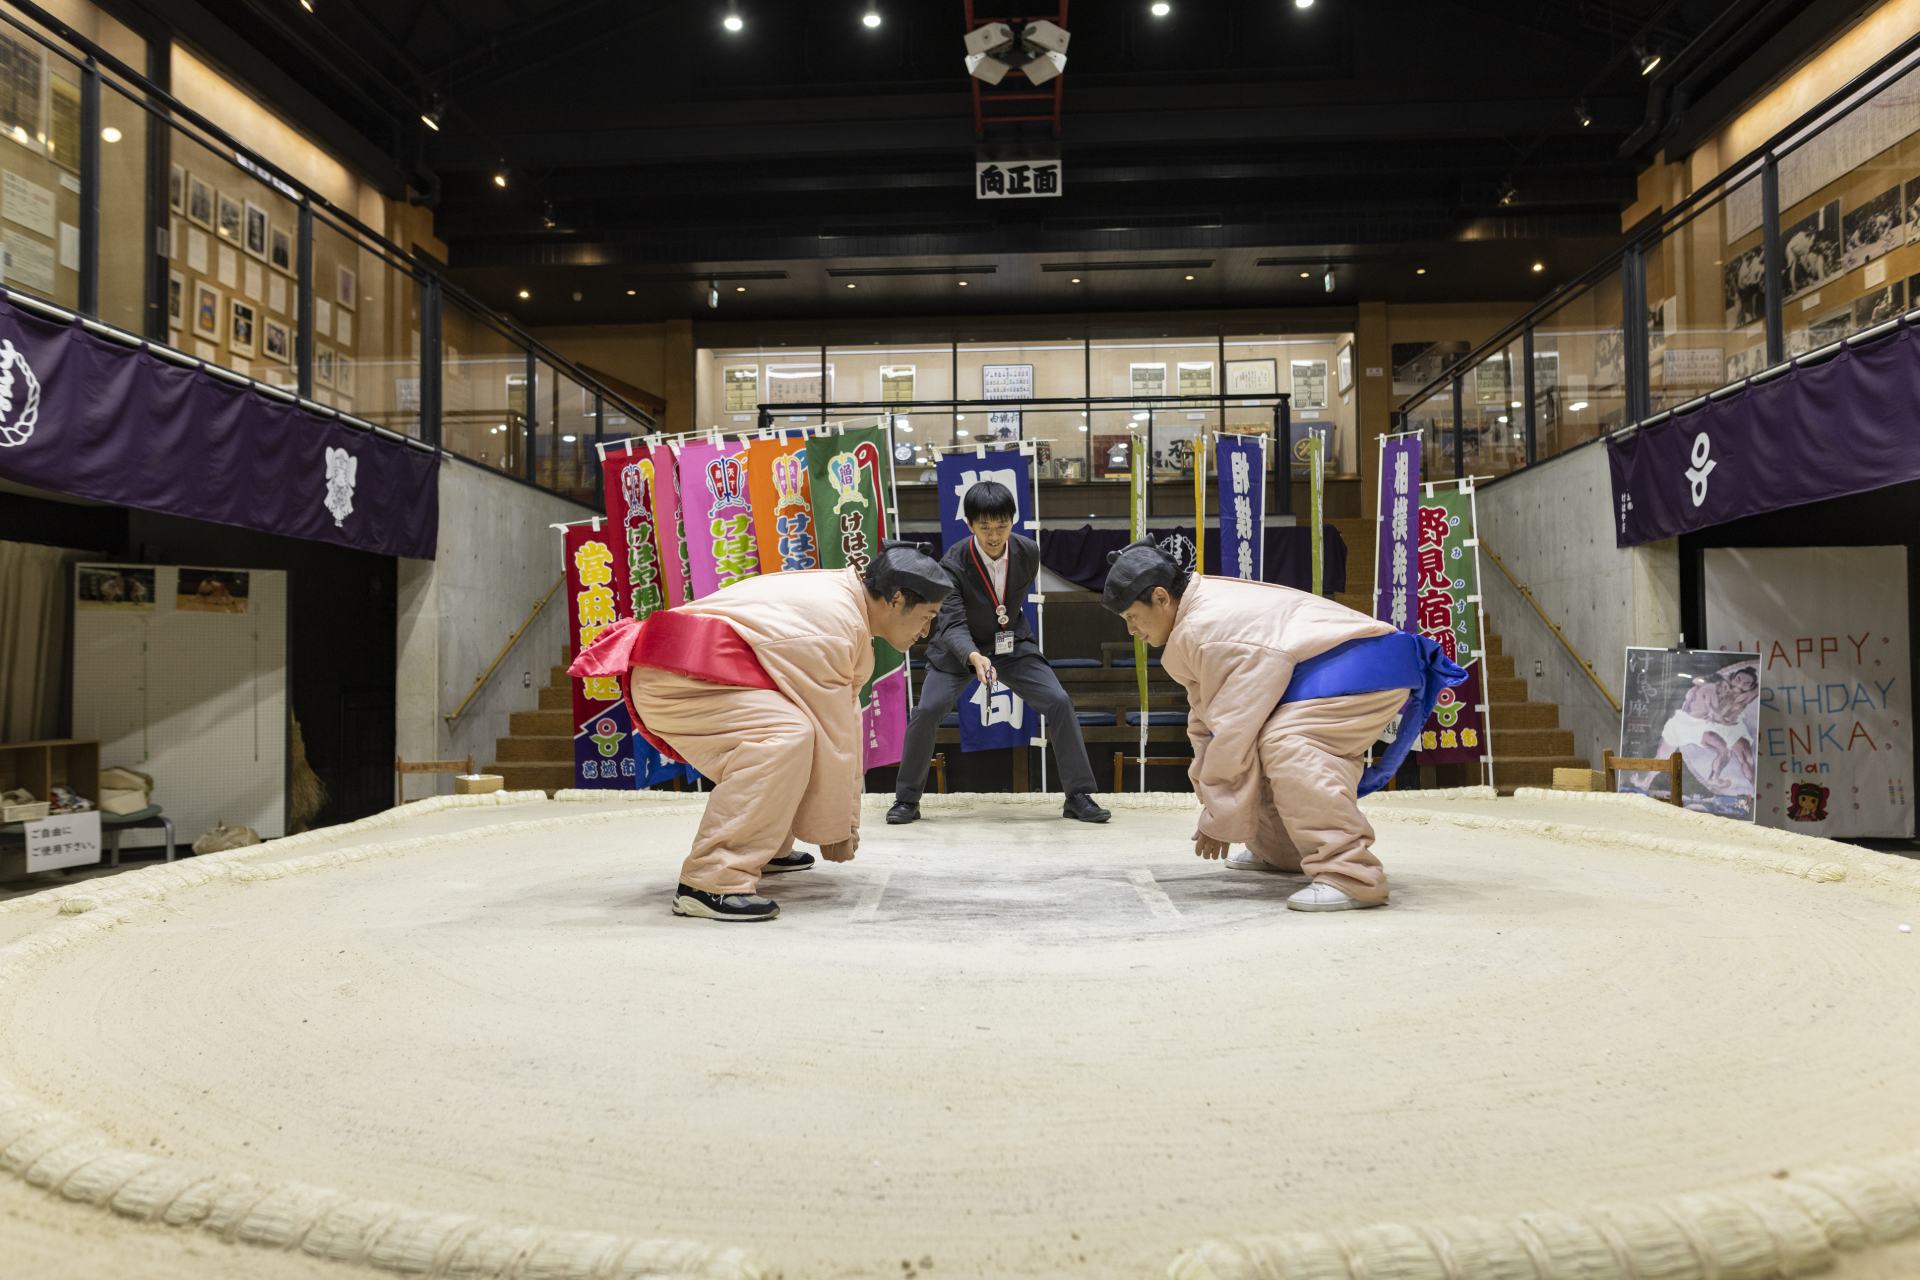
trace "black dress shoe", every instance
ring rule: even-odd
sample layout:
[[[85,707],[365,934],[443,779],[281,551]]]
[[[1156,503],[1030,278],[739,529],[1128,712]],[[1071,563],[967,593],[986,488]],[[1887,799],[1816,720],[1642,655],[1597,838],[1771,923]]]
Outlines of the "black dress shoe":
[[[1097,804],[1088,793],[1075,793],[1068,796],[1063,807],[1063,817],[1091,823],[1105,823],[1110,819],[1111,813]]]
[[[918,804],[911,802],[899,802],[890,808],[886,816],[886,822],[890,825],[903,825],[919,820],[921,816]]]

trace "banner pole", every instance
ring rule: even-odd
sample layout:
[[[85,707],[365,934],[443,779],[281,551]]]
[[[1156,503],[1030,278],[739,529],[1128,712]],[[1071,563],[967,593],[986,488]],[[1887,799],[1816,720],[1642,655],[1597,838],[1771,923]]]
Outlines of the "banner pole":
[[[1204,535],[1205,515],[1205,481],[1207,450],[1207,433],[1203,431],[1196,436],[1197,449],[1194,456],[1195,554],[1195,573],[1205,575]]]
[[[1378,438],[1379,458],[1376,468],[1376,530],[1375,565],[1372,616],[1377,620],[1382,618],[1380,611],[1382,583],[1379,572],[1379,558],[1387,511],[1384,500],[1386,480],[1385,467],[1386,450],[1389,437],[1383,435]]]
[[[897,531],[900,527],[899,512],[897,467],[894,457],[895,438],[894,433],[895,414],[889,412],[884,415],[887,444],[886,452],[891,500],[892,528]],[[912,679],[911,650],[903,654],[906,697],[906,713],[910,718],[915,706],[915,691]],[[816,540],[820,536],[816,528]]]
[[[1484,608],[1484,581],[1481,576],[1480,543],[1477,514],[1477,487],[1470,478],[1463,483],[1463,491],[1468,500],[1469,515],[1473,523],[1473,551],[1475,567],[1476,608],[1480,649],[1476,656],[1480,669],[1479,691],[1481,702],[1477,709],[1480,715],[1483,738],[1482,764],[1487,787],[1496,787],[1492,747],[1490,676],[1486,650],[1487,636]]]
[[[1042,526],[1039,508],[1039,461],[1037,445],[1023,440],[1018,451],[1028,456],[1032,514],[1029,521],[1036,546],[1037,557],[1043,566],[1043,556],[1039,555],[1042,533]],[[1038,743],[1040,762],[1040,791],[1044,794],[1048,789],[1048,772],[1046,744],[1048,740],[1047,718],[1043,715],[1039,719],[1040,735]],[[1036,607],[1037,641],[1044,655],[1045,649],[1044,616],[1045,608],[1045,591],[1035,590]],[[1039,585],[1038,574],[1041,570],[1036,568],[1036,589]]]
[[[1144,640],[1136,636],[1133,645],[1141,720],[1138,749],[1138,790],[1144,794],[1146,788],[1146,760],[1148,745],[1148,685],[1147,654]],[[1130,521],[1133,540],[1137,541],[1146,536],[1145,507],[1145,461],[1136,438],[1129,450],[1131,490],[1130,497]]]

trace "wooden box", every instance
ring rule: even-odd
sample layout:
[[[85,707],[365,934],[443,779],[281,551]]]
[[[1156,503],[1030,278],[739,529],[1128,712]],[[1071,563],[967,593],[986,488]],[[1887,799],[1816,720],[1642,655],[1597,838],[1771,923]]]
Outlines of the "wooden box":
[[[1556,768],[1553,775],[1553,789],[1592,792],[1603,792],[1607,790],[1605,773],[1586,769]]]
[[[38,801],[50,801],[52,786],[65,786],[90,801],[99,801],[99,743],[89,740],[45,740],[40,741],[0,744],[0,792],[24,788]]]
[[[461,795],[493,793],[503,789],[504,780],[502,775],[486,774],[461,774],[455,776],[455,794]]]

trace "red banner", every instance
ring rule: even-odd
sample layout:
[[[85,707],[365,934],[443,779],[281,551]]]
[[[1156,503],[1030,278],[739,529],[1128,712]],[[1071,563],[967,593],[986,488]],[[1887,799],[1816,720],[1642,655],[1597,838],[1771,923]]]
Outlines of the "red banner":
[[[755,441],[747,449],[747,484],[761,573],[819,568],[819,551],[813,523],[804,439]]]
[[[654,520],[663,594],[667,607],[678,607],[690,598],[690,565],[677,465],[677,451],[673,445],[659,444],[646,451],[653,462],[656,479],[652,492]]]
[[[659,480],[650,450],[623,450],[602,460],[605,507],[617,543],[615,559],[616,605],[618,617],[644,618],[663,606],[659,549],[656,537],[653,490]]]

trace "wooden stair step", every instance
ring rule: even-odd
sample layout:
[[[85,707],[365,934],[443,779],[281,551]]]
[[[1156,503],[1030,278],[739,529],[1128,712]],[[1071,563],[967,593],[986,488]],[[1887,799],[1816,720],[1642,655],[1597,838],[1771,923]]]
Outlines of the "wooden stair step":
[[[563,763],[496,762],[489,766],[489,772],[501,775],[505,790],[542,790],[550,793],[573,786],[574,780],[574,765],[570,759]]]
[[[572,693],[571,689],[546,686],[539,690],[538,709],[545,711],[566,711],[570,713],[572,708]]]
[[[570,678],[567,673],[567,666],[571,664],[553,666],[550,670],[549,684],[555,686],[561,686],[566,684]]]
[[[1499,760],[1507,757],[1570,756],[1575,752],[1574,734],[1569,730],[1558,728],[1510,726],[1502,722],[1496,710],[1492,720],[1492,739],[1495,758]]]
[[[570,763],[573,759],[573,738],[561,735],[517,735],[496,739],[496,761],[506,763]]]
[[[1486,654],[1483,658],[1485,677],[1504,679],[1516,677],[1514,660],[1511,656]]]
[[[1497,748],[1501,734],[1509,730],[1555,729],[1559,727],[1559,709],[1556,704],[1541,702],[1501,702],[1497,700],[1490,704],[1492,731]]]
[[[1497,785],[1504,789],[1518,786],[1539,787],[1551,787],[1555,768],[1591,769],[1591,763],[1578,756],[1502,756],[1496,752],[1494,763],[1494,774]],[[1495,729],[1496,745],[1499,731]]]
[[[1490,703],[1523,703],[1529,701],[1528,683],[1525,679],[1514,677],[1499,677],[1489,676],[1483,683],[1483,693]]]
[[[548,736],[570,736],[573,731],[570,703],[565,710],[547,710],[517,711],[510,714],[509,729],[513,735]]]

